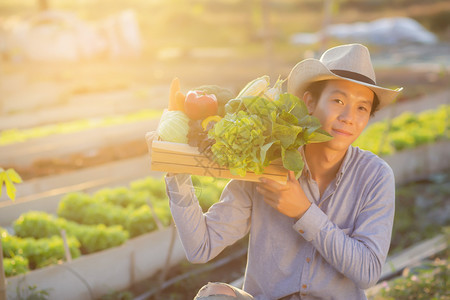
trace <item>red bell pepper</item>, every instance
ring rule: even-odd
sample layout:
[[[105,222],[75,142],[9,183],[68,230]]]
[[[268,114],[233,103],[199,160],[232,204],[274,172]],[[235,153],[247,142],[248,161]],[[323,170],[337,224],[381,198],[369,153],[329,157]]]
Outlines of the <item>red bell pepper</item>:
[[[207,94],[202,91],[189,91],[186,95],[184,106],[184,110],[188,117],[192,120],[202,120],[209,116],[216,115],[218,108],[218,102],[216,96],[213,94]]]

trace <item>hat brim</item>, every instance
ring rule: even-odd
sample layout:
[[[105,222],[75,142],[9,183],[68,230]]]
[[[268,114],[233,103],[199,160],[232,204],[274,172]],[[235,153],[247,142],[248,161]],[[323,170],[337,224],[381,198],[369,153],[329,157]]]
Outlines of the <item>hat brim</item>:
[[[334,80],[339,79],[357,83],[358,84],[365,86],[372,90],[379,100],[378,110],[392,103],[399,94],[403,88],[394,89],[396,90],[381,87],[364,82],[336,75],[332,72],[319,60],[310,58],[297,63],[291,71],[288,77],[287,84],[287,91],[301,98],[309,84],[317,81],[328,80]]]

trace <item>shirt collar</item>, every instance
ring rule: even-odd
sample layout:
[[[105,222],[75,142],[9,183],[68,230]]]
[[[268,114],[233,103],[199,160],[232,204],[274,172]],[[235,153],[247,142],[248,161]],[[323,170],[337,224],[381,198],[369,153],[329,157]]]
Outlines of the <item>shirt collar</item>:
[[[305,158],[304,147],[303,145],[300,149],[299,149],[303,159],[304,163],[304,167],[302,172],[302,176],[307,176],[309,179],[311,176],[311,175],[309,167]]]
[[[350,164],[351,159],[353,155],[354,149],[352,146],[349,146],[347,151],[345,155],[339,170],[338,171],[336,175],[337,180],[336,182],[337,184],[341,181],[342,177]]]
[[[350,145],[345,155],[342,163],[336,175],[336,184],[338,184],[341,180],[343,175],[347,169],[350,163],[352,155],[353,155],[354,150],[355,149],[351,146]],[[300,152],[303,158],[304,162],[304,167],[302,172],[302,176],[306,176],[311,179],[311,174],[306,159],[305,160],[304,146],[300,147]]]

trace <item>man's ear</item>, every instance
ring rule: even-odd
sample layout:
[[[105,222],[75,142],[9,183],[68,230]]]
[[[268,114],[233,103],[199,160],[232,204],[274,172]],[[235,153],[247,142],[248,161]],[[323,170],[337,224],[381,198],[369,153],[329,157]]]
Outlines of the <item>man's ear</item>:
[[[306,91],[303,96],[303,98],[302,98],[306,105],[308,110],[309,114],[311,114],[314,112],[316,104],[316,102],[313,98],[311,92],[307,91]]]

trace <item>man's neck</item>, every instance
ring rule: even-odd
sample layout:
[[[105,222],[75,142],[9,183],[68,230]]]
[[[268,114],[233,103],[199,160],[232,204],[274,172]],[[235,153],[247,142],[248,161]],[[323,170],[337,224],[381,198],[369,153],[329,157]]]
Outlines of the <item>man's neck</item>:
[[[341,165],[345,155],[347,151],[336,151],[319,144],[309,144],[305,146],[305,156],[312,178],[317,181],[331,181],[336,175]]]

